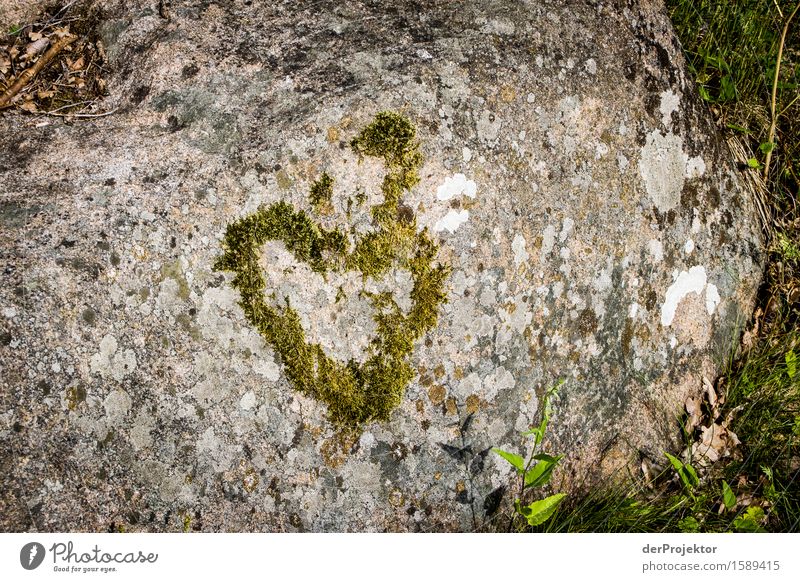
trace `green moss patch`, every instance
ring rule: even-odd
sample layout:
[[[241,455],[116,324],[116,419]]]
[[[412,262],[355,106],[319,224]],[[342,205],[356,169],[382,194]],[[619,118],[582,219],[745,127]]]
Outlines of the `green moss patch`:
[[[316,212],[321,213],[326,213],[330,211],[333,194],[333,179],[327,173],[323,173],[321,177],[312,185],[309,197],[309,202]]]
[[[215,262],[214,269],[236,273],[232,283],[240,293],[240,304],[248,320],[281,357],[287,377],[296,389],[327,404],[329,418],[335,423],[352,428],[374,421],[385,421],[401,402],[405,388],[415,375],[408,359],[416,341],[436,325],[439,307],[446,299],[444,285],[450,269],[436,261],[439,248],[425,229],[417,233],[416,217],[400,204],[402,195],[418,183],[422,158],[414,127],[407,118],[392,112],[382,112],[352,140],[351,146],[359,155],[382,158],[388,171],[381,185],[384,201],[372,208],[373,230],[356,238],[352,250],[344,230],[327,230],[302,210],[296,210],[284,201],[259,208],[256,212],[229,225],[223,241],[224,254]],[[357,270],[365,277],[381,278],[391,268],[407,269],[413,276],[412,307],[406,315],[389,293],[367,294],[375,310],[377,330],[365,362],[340,362],[329,357],[318,343],[308,343],[298,315],[288,297],[268,303],[265,280],[259,267],[260,247],[270,240],[282,241],[295,258],[322,275],[329,271]],[[334,180],[325,172],[312,186],[308,201],[318,214],[331,206]]]

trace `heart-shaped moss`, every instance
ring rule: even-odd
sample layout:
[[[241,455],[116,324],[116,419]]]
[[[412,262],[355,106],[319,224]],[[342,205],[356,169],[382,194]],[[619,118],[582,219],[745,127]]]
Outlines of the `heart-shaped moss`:
[[[385,200],[371,209],[374,230],[356,237],[352,250],[346,233],[337,229],[327,230],[314,221],[307,213],[282,202],[260,207],[256,212],[229,225],[223,241],[224,254],[215,262],[214,269],[235,272],[232,283],[240,292],[240,305],[249,321],[281,357],[288,378],[297,390],[326,403],[330,420],[340,425],[355,427],[371,421],[385,421],[401,401],[404,390],[415,374],[408,359],[414,343],[437,323],[438,308],[445,299],[444,283],[450,267],[434,262],[439,248],[424,229],[419,232],[412,211],[400,203],[402,195],[418,183],[422,157],[413,126],[407,118],[393,112],[382,112],[352,140],[351,146],[360,155],[382,158],[387,169],[381,188]],[[269,304],[265,294],[266,283],[259,267],[260,249],[269,240],[281,240],[298,261],[306,263],[317,273],[342,270],[358,270],[365,277],[381,278],[390,268],[406,269],[412,274],[411,308],[405,315],[389,293],[370,294],[377,330],[366,361],[359,363],[352,360],[344,363],[328,357],[320,345],[307,341],[298,315],[286,297],[283,305]],[[326,173],[311,187],[310,204],[318,211],[329,206],[333,193],[333,180]]]

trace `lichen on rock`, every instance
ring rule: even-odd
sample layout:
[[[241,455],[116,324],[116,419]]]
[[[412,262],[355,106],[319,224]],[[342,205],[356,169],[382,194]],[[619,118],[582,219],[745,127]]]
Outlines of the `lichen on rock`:
[[[359,154],[383,159],[388,171],[382,183],[384,201],[372,209],[375,230],[357,238],[354,250],[350,253],[347,235],[340,229],[325,230],[306,213],[282,201],[264,207],[228,226],[223,243],[225,251],[214,265],[215,270],[236,272],[232,283],[240,292],[240,304],[247,319],[282,358],[287,376],[296,389],[325,403],[331,421],[354,429],[370,421],[385,421],[401,401],[404,389],[415,374],[407,358],[419,338],[436,325],[439,306],[445,299],[444,283],[450,268],[435,262],[438,246],[423,229],[418,232],[415,218],[401,211],[401,196],[419,181],[418,172],[422,159],[414,127],[407,118],[392,112],[382,112],[350,142],[352,147]],[[367,294],[374,308],[377,331],[366,363],[340,362],[328,356],[319,344],[308,342],[299,318],[288,297],[267,302],[265,281],[259,266],[260,247],[270,240],[282,241],[298,261],[309,264],[319,274],[343,269],[360,271],[363,277],[378,278],[393,266],[408,270],[413,278],[410,311],[405,315],[389,292]],[[312,186],[309,200],[316,210],[329,205],[333,194],[333,178],[325,173]]]

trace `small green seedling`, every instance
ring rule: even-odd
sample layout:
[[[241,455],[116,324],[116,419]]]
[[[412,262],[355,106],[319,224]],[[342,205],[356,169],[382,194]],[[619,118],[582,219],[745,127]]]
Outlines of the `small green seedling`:
[[[733,526],[736,531],[750,533],[763,533],[765,531],[761,524],[765,519],[765,512],[761,507],[753,505],[747,508],[747,510],[736,518],[733,523]]]
[[[730,511],[734,508],[737,502],[737,499],[730,486],[727,482],[723,480],[722,483],[722,490],[723,502],[726,509]]]
[[[519,495],[515,500],[514,504],[516,512],[524,518],[529,526],[538,526],[549,520],[566,495],[562,493],[549,496],[523,506],[521,499],[526,490],[541,487],[548,484],[551,480],[553,471],[564,455],[553,456],[545,453],[537,453],[545,435],[552,412],[551,400],[556,397],[558,388],[563,384],[563,380],[547,391],[543,400],[543,413],[541,423],[522,434],[533,438],[533,444],[530,455],[527,461],[521,456],[498,448],[491,449],[512,465],[520,476],[520,486]]]
[[[690,463],[684,463],[677,458],[670,454],[665,452],[664,454],[668,459],[675,470],[680,480],[687,492],[692,497],[694,497],[694,490],[699,484],[699,478],[696,471]]]

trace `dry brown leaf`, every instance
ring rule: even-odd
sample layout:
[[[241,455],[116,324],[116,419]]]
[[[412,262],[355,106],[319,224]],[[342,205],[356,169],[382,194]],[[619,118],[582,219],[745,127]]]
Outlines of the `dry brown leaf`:
[[[72,71],[76,71],[81,70],[84,66],[84,59],[82,55],[79,59],[73,63],[69,65],[69,69]]]
[[[28,34],[30,40],[32,41],[36,41],[41,40],[43,36],[41,32],[36,32],[30,31]]]
[[[38,109],[34,101],[27,101],[20,105],[20,109],[32,113],[37,113]]]
[[[688,417],[685,426],[685,431],[690,434],[694,432],[695,428],[701,424],[703,417],[700,398],[693,398],[691,397],[686,400],[685,406]]]
[[[708,427],[703,427],[700,441],[697,445],[695,451],[698,457],[712,463],[716,462],[721,458],[732,456],[735,449],[740,443],[737,435],[722,425],[715,423]]]
[[[707,377],[703,376],[702,380],[707,400],[708,401],[711,413],[711,419],[716,420],[719,416],[719,408],[720,404],[718,398],[717,393],[712,383],[709,381]]]
[[[10,69],[11,61],[4,53],[0,52],[0,74],[5,75]]]
[[[28,44],[25,50],[25,59],[28,60],[38,55],[44,51],[48,47],[50,42],[48,38],[41,38],[29,44]]]
[[[658,469],[648,458],[644,458],[641,463],[641,468],[645,484],[648,488],[652,489],[655,477],[658,473]]]
[[[96,42],[96,47],[101,61],[103,62],[107,61],[107,58],[104,45],[102,41],[98,39]]]
[[[54,29],[53,33],[56,37],[60,39],[65,37],[70,36],[69,26],[65,26],[67,27],[61,27]]]
[[[38,91],[37,94],[38,99],[42,100],[50,98],[54,96],[55,95],[55,91],[51,90],[48,90],[44,91]]]

